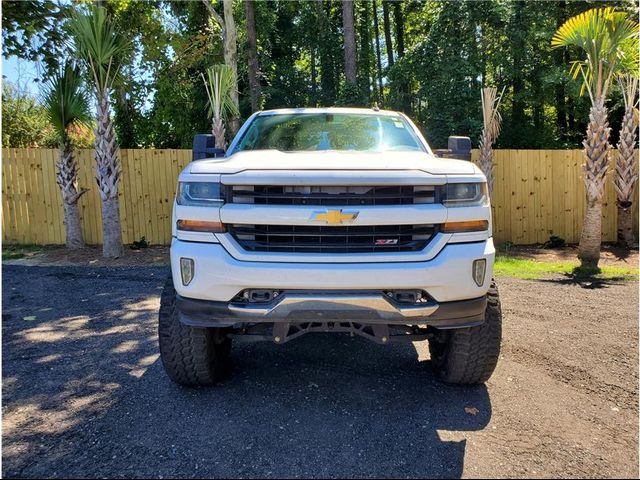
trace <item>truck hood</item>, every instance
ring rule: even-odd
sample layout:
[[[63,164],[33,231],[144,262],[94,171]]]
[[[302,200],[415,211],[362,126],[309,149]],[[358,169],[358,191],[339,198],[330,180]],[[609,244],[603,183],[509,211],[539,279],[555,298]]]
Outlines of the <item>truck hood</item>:
[[[284,152],[273,150],[239,152],[224,158],[200,160],[191,163],[189,173],[194,174],[229,174],[252,170],[334,170],[419,170],[434,175],[472,175],[478,173],[479,169],[472,163],[464,160],[444,159],[435,157],[424,152],[360,152],[338,151]]]

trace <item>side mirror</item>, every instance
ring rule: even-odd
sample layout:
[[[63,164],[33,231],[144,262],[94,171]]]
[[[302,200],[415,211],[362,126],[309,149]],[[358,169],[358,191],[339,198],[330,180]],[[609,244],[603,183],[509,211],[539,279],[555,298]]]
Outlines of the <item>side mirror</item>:
[[[457,136],[450,136],[448,139],[448,148],[445,150],[441,149],[434,152],[438,157],[459,159],[464,160],[471,161],[471,140],[469,137]]]
[[[454,158],[466,160],[471,162],[471,151],[472,149],[471,140],[469,137],[457,136],[450,136],[448,139],[448,147],[450,154],[450,158]]]
[[[217,158],[224,157],[225,153],[224,149],[215,148],[215,137],[211,134],[198,134],[194,136],[192,154],[192,160],[194,161],[209,158]]]

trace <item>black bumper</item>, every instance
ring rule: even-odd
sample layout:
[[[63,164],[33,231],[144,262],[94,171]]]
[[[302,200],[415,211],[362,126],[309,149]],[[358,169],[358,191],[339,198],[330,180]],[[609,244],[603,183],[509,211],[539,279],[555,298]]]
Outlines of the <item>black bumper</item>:
[[[487,300],[486,296],[467,300],[431,304],[438,307],[428,315],[411,313],[404,317],[407,313],[383,312],[380,309],[349,305],[349,308],[334,307],[333,303],[321,304],[332,308],[316,307],[310,302],[297,302],[306,305],[299,310],[292,308],[278,308],[279,304],[287,303],[284,298],[262,306],[269,313],[250,311],[245,307],[255,307],[255,304],[247,305],[187,298],[177,295],[177,307],[180,321],[186,325],[197,327],[238,327],[259,323],[300,323],[312,321],[350,321],[367,324],[406,325],[419,325],[445,329],[470,327],[483,324]]]

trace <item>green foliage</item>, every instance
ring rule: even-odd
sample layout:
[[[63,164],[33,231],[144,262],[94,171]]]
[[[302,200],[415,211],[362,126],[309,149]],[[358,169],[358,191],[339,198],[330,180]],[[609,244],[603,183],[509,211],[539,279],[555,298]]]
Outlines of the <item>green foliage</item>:
[[[371,106],[375,101],[380,107],[404,111],[417,122],[434,148],[445,147],[449,135],[458,134],[477,139],[482,125],[480,87],[490,85],[506,89],[502,104],[503,125],[496,148],[554,148],[579,147],[586,127],[590,100],[579,95],[581,79],[573,80],[567,67],[571,62],[585,60],[578,47],[552,50],[550,41],[555,31],[568,19],[595,7],[613,7],[637,17],[637,3],[630,0],[582,0],[553,2],[505,0],[430,2],[403,0],[398,10],[392,1],[389,5],[395,62],[389,69],[384,37],[381,0],[376,0],[381,52],[381,69],[377,65],[372,1],[354,0],[358,81],[357,91],[345,84],[341,0],[295,2],[287,0],[255,1],[258,59],[263,108],[346,105]],[[96,62],[113,42],[116,28],[130,48],[118,48],[109,73],[122,73],[110,92],[118,141],[122,147],[190,147],[194,133],[209,131],[206,89],[199,74],[211,65],[223,63],[221,31],[201,1],[179,2],[163,0],[103,0],[105,29],[98,29],[92,0],[78,3],[50,0],[3,3],[3,54],[43,62],[45,74],[56,71],[71,44],[68,33],[78,34],[77,16],[85,16],[83,31],[102,38],[102,47],[85,42],[84,51],[95,50],[91,57],[105,74],[104,63]],[[234,4],[234,16],[238,30],[238,81],[241,118],[250,114],[244,5],[238,0]],[[619,93],[611,91],[610,120],[614,137],[624,109]],[[218,13],[222,14],[222,1],[211,2]],[[400,33],[404,41],[404,57],[398,50]],[[382,77],[384,99],[379,96],[378,77]],[[398,24],[395,11],[401,11],[404,21]],[[621,65],[633,57],[625,52]],[[88,74],[93,78],[90,62],[86,62]]]
[[[58,68],[67,34],[64,28],[61,28],[72,5],[66,3],[50,0],[12,0],[2,2],[2,25],[3,53],[4,57],[15,56],[34,61],[42,61],[47,71],[54,71]]]
[[[88,101],[80,71],[72,62],[68,61],[47,83],[42,103],[46,111],[49,122],[53,127],[60,145],[66,144],[69,140],[69,130],[75,126],[89,124],[91,116],[88,105]]]
[[[205,87],[207,93],[210,117],[216,119],[224,117],[234,116],[239,114],[231,96],[234,86],[234,74],[231,67],[223,64],[210,66],[206,71],[206,75],[201,74]]]
[[[45,109],[38,103],[37,99],[25,93],[19,92],[15,85],[4,81],[2,89],[2,147],[32,147],[43,146],[46,138],[46,130],[49,125]]]
[[[498,255],[495,260],[494,269],[495,276],[505,276],[523,279],[535,280],[540,279],[547,278],[551,275],[556,275],[560,274],[577,280],[589,278],[593,280],[611,279],[630,280],[638,278],[638,268],[634,268],[617,266],[604,266],[600,268],[594,268],[586,269],[579,266],[577,261],[544,261],[534,260],[503,255]]]
[[[482,70],[477,44],[475,37],[476,27],[470,2],[461,1],[440,4],[433,25],[424,41],[393,66],[395,76],[406,77],[409,71],[414,75],[418,84],[417,95],[423,99],[426,108],[420,110],[417,118],[434,148],[445,148],[449,135],[462,134],[478,138],[482,125],[479,91],[481,87],[479,74]]]
[[[336,105],[350,107],[369,107],[367,95],[363,91],[361,85],[355,85],[344,82],[341,87],[339,97],[337,98]]]
[[[2,245],[2,260],[13,260],[35,255],[43,251],[42,246],[30,244],[23,245]]]
[[[150,112],[152,105],[151,100],[156,92],[155,83],[171,54],[172,33],[165,22],[163,2],[152,1],[111,0],[106,4],[108,11],[116,23],[120,34],[129,39],[132,47],[122,61],[122,75],[116,84],[113,98],[114,116],[114,123],[118,137],[118,143],[123,148],[135,148],[152,145],[150,137],[153,133]]]
[[[571,69],[573,77],[584,80],[583,86],[593,101],[598,98],[606,98],[614,75],[621,67],[637,71],[638,61],[638,24],[629,17],[626,12],[618,11],[611,7],[591,9],[571,18],[560,27],[553,36],[551,43],[554,48],[572,46],[577,47],[584,51],[585,58],[574,62]]]
[[[556,235],[551,235],[549,239],[549,240],[544,243],[544,248],[553,249],[563,248],[566,246],[566,242],[563,238]]]
[[[151,86],[153,93],[153,102],[145,116],[146,126],[139,142],[143,145],[161,148],[191,148],[194,134],[210,131],[210,124],[207,113],[208,100],[205,87],[200,76],[210,65],[222,63],[222,44],[219,31],[215,30],[208,18],[206,9],[201,2],[193,2],[170,2],[167,6],[178,27],[176,33],[168,35],[168,45],[166,55],[157,62]]]
[[[142,236],[140,240],[136,241],[134,240],[130,247],[133,250],[138,250],[145,249],[149,247],[149,244],[145,237],[146,236]]]
[[[111,90],[120,71],[123,59],[127,54],[131,46],[128,39],[119,32],[113,20],[104,7],[91,7],[86,11],[78,10],[74,12],[69,27],[73,40],[74,53],[85,63],[89,75],[96,89],[100,93]]]

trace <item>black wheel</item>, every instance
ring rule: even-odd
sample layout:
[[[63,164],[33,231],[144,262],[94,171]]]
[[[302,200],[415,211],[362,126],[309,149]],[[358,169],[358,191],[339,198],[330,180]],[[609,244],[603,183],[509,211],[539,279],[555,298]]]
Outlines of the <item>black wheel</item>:
[[[176,294],[171,276],[166,281],[162,294],[159,313],[159,343],[161,360],[165,370],[170,378],[176,383],[188,386],[203,386],[213,384],[223,376],[228,369],[228,359],[231,348],[231,339],[225,337],[223,329],[190,327],[183,324],[179,321],[176,305]]]
[[[455,384],[476,384],[485,382],[489,379],[496,367],[500,352],[502,315],[497,287],[493,280],[487,295],[488,300],[484,324],[475,327],[447,330],[443,330],[434,339],[429,341],[432,365],[435,371],[444,382]]]

